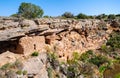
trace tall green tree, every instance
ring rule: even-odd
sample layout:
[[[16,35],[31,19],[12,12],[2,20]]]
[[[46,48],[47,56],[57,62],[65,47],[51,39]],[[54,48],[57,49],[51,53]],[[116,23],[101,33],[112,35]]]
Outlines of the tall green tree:
[[[19,15],[25,18],[32,19],[30,18],[35,18],[38,17],[36,18],[42,17],[42,16],[44,13],[40,6],[34,5],[36,4],[28,3],[23,2],[22,4],[21,2],[21,6],[20,4],[18,11],[18,15]]]

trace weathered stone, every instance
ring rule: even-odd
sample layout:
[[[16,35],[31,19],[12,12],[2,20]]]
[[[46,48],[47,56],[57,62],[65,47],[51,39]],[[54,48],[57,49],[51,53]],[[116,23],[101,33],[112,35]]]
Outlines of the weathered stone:
[[[20,24],[18,24],[22,27],[27,27],[32,26],[36,26],[35,22],[31,20],[24,20],[20,21]]]
[[[24,66],[23,70],[26,70],[28,74],[32,74],[35,75],[35,78],[48,78],[48,76],[45,65],[46,65],[47,60],[47,56],[46,53],[40,53],[38,57],[31,58],[26,61],[25,63],[24,61]]]
[[[6,75],[7,78],[17,78],[17,76],[16,72],[15,72],[11,70],[7,72]]]
[[[44,51],[45,44],[45,40],[44,36],[35,36],[33,37],[24,37],[19,40],[19,43],[17,47],[16,53],[24,54],[25,55],[29,55],[35,51],[41,52]]]
[[[21,58],[21,56],[7,51],[7,52],[0,54],[0,66],[1,66],[7,63],[12,63],[16,61],[16,58],[17,60],[20,56]]]

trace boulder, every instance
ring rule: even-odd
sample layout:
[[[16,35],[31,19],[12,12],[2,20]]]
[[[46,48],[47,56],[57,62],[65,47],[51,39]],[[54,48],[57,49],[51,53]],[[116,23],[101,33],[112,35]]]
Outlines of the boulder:
[[[23,70],[26,70],[29,75],[33,75],[34,77],[35,78],[48,78],[48,75],[46,67],[47,59],[47,54],[45,53],[40,53],[38,57],[35,57],[31,58],[24,62],[23,67],[24,65]]]

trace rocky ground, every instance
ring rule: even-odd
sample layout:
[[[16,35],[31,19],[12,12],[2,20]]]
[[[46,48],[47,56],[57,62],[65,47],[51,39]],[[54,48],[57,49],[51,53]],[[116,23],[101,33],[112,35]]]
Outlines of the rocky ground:
[[[100,64],[94,65],[92,65],[93,61],[91,61],[92,57],[96,58],[100,57],[105,60],[101,55],[104,53],[98,53],[101,51],[100,49],[102,45],[107,43],[107,42],[110,38],[110,34],[114,31],[119,31],[119,25],[120,27],[119,21],[110,21],[106,22],[102,20],[90,19],[82,20],[68,19],[48,18],[43,18],[30,20],[26,19],[9,17],[0,17],[0,68],[1,66],[0,73],[0,78],[99,78],[103,76],[99,71],[98,68],[100,68]],[[108,63],[107,59],[105,63]],[[85,59],[85,58],[89,58],[90,59]],[[87,56],[89,55],[89,57],[85,57]],[[112,59],[111,56],[110,59]]]

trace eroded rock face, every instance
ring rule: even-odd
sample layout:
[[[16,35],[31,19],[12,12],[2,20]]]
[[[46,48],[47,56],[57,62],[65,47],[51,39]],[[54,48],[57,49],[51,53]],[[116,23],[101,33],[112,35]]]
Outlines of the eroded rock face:
[[[72,54],[75,52],[82,53],[88,50],[92,50],[100,48],[100,44],[101,45],[108,39],[105,39],[109,36],[107,34],[103,34],[100,38],[99,34],[95,33],[93,34],[96,35],[95,37],[91,35],[87,35],[89,36],[87,37],[84,35],[80,35],[78,32],[72,31],[69,33],[65,32],[58,35],[61,35],[61,40],[59,40],[57,39],[57,35],[53,35],[50,37],[49,35],[49,40],[50,38],[49,42],[51,47],[54,52],[57,52],[58,56],[59,54],[59,59],[62,61],[67,61],[65,60],[70,59],[72,58]]]
[[[84,20],[64,19],[58,19],[50,18],[44,19],[44,18],[32,20],[23,19],[13,18],[3,18],[1,19],[0,20],[0,26],[1,24],[0,31],[0,53],[2,53],[0,56],[0,66],[1,66],[9,62],[13,62],[17,59],[23,59],[23,70],[25,70],[28,72],[27,73],[26,77],[41,78],[48,78],[48,74],[46,64],[49,68],[49,63],[48,61],[46,52],[53,52],[57,53],[59,57],[58,60],[66,62],[68,59],[72,59],[73,55],[74,52],[78,52],[80,54],[88,50],[92,50],[97,49],[104,43],[109,39],[109,35],[112,31],[112,29],[109,29],[109,24],[105,24],[107,23],[99,20]],[[35,57],[31,57],[31,54],[35,51],[39,53],[39,56]],[[62,74],[59,76],[62,78],[64,77],[65,78],[67,77]],[[82,74],[81,77],[83,77]],[[21,53],[21,57],[20,55]],[[3,61],[4,59],[4,63]]]
[[[50,46],[51,50],[58,53],[61,60],[66,60],[71,58],[73,52],[77,52],[81,53],[87,50],[91,49],[95,49],[99,48],[101,44],[105,42],[108,38],[108,36],[111,31],[107,30],[104,30],[109,28],[106,23],[102,21],[98,20],[82,20],[66,19],[62,19],[48,18],[46,19],[44,18],[32,20],[22,19],[13,18],[7,19],[9,18],[3,18],[5,19],[0,19],[1,22],[0,23],[1,25],[5,25],[1,28],[0,33],[0,41],[4,41],[4,40],[9,42],[9,40],[17,40],[17,44],[16,41],[14,47],[6,50],[8,50],[12,52],[20,54],[25,54],[23,55],[28,56],[35,51],[42,52],[46,50],[45,48],[47,44],[48,45]],[[101,27],[105,27],[107,28],[103,28]]]

